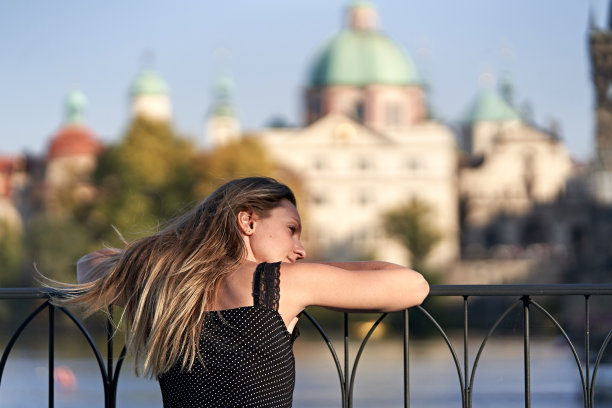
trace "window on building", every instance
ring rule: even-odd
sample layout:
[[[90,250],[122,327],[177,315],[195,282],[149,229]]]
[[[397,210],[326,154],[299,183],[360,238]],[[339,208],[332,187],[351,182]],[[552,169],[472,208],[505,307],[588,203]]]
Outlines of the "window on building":
[[[354,111],[353,115],[355,119],[356,120],[360,123],[364,123],[365,119],[365,105],[362,101],[358,101],[354,106]]]
[[[357,168],[362,171],[364,171],[370,169],[374,167],[372,159],[369,157],[363,156],[358,158],[357,163]]]
[[[416,171],[422,168],[423,167],[423,163],[422,162],[419,158],[415,157],[408,157],[406,161],[406,168],[411,171]]]
[[[328,200],[327,195],[321,192],[316,192],[311,195],[311,202],[316,205],[321,205],[325,204]]]
[[[312,117],[317,118],[321,117],[322,115],[322,106],[320,97],[316,96],[311,96],[309,100],[309,110]]]
[[[390,102],[386,104],[385,112],[387,126],[399,126],[403,124],[402,117],[402,107],[400,103],[394,102]]]
[[[327,168],[327,160],[324,159],[326,158],[320,157],[316,157],[314,160],[313,166],[315,170],[323,170]]]
[[[373,190],[362,190],[364,191],[359,191],[356,195],[356,203],[362,206],[366,206],[370,204],[374,201],[373,196],[374,198],[374,194]]]

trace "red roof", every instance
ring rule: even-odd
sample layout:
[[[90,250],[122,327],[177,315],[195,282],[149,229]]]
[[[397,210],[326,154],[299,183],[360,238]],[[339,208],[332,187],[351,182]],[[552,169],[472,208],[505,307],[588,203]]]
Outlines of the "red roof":
[[[10,156],[0,156],[0,197],[10,197],[11,193],[10,182],[11,174],[14,168],[15,158]]]
[[[96,138],[94,134],[86,127],[77,125],[67,125],[58,131],[53,137],[50,143],[48,151],[48,158],[51,159],[68,156],[86,155],[95,156],[99,153],[102,148],[101,144]]]
[[[10,156],[0,156],[0,173],[4,173],[9,174],[13,166],[14,158]]]

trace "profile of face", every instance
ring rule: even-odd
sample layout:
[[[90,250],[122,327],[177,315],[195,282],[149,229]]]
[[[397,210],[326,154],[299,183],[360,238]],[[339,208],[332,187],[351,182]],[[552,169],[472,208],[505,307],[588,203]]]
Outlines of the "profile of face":
[[[257,263],[266,262],[285,262],[294,263],[298,260],[305,258],[306,252],[300,240],[302,227],[300,217],[296,208],[290,201],[283,199],[278,206],[269,211],[265,216],[244,212],[239,213],[239,225],[244,235],[248,253],[247,259]]]

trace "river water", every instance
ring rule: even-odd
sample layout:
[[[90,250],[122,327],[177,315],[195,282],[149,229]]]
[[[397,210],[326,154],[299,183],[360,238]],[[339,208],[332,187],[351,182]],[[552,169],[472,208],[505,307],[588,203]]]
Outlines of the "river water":
[[[533,342],[531,352],[531,406],[545,408],[571,408],[583,406],[580,373],[569,349],[552,339]],[[522,343],[520,339],[500,339],[487,346],[476,371],[473,392],[473,407],[525,407]],[[445,408],[461,407],[461,390],[457,372],[448,348],[438,342],[424,342],[413,345],[410,357],[410,407]],[[375,341],[367,346],[360,362],[354,382],[354,407],[403,407],[403,389],[402,346],[399,341]],[[340,383],[334,363],[324,342],[298,341],[295,346],[296,364],[296,387],[294,397],[294,408],[341,407]],[[31,408],[47,406],[47,365],[45,357],[18,350],[8,360],[0,386],[0,407]],[[55,388],[55,408],[95,408],[104,406],[100,372],[93,358],[72,359],[57,356],[55,366],[59,373]],[[129,360],[123,367],[119,383],[117,406],[128,408],[161,407],[161,397],[158,384],[135,376]],[[612,391],[612,371],[605,366],[597,373],[596,394]],[[596,407],[612,407],[612,400],[597,401]],[[342,346],[338,345],[339,357],[343,365]],[[476,351],[470,351],[470,367]],[[462,350],[457,350],[462,365],[463,361]],[[356,347],[352,347],[350,353],[354,358]]]

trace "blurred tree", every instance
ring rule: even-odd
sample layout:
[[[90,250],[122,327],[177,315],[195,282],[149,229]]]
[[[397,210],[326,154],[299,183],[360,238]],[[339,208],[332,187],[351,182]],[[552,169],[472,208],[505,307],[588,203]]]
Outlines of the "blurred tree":
[[[93,249],[91,236],[87,228],[70,216],[55,216],[47,214],[41,214],[34,217],[27,226],[26,237],[28,257],[39,271],[47,277],[64,282],[76,282],[75,267],[76,261],[79,257]],[[33,272],[29,276],[36,276]]]
[[[400,241],[411,254],[411,267],[424,275],[430,284],[438,283],[441,274],[427,266],[427,258],[431,251],[442,238],[441,233],[432,226],[433,210],[429,204],[417,198],[414,198],[408,202],[390,211],[383,215],[383,226],[387,233]],[[411,333],[418,336],[428,336],[435,332],[434,327],[421,312],[411,313],[410,321]],[[449,313],[446,305],[437,298],[430,298],[422,305],[441,322],[449,321]],[[402,330],[404,322],[401,314],[397,313],[391,315],[388,322],[395,331]]]
[[[120,241],[110,226],[115,226],[120,232],[128,234],[130,239],[150,233],[160,223],[174,216],[195,199],[196,172],[193,165],[195,152],[193,144],[186,139],[177,136],[168,123],[152,121],[137,116],[131,124],[123,140],[117,145],[108,147],[101,156],[94,177],[94,182],[98,189],[98,196],[94,204],[80,210],[78,217],[95,232],[96,239],[103,240],[115,245],[120,245]]]
[[[198,174],[198,181],[196,189],[198,196],[204,197],[211,193],[222,184],[234,178],[253,176],[264,176],[273,177],[277,168],[267,154],[261,143],[254,137],[248,136],[217,147],[214,150],[202,152],[198,157],[196,163],[196,170]]]
[[[23,236],[22,232],[14,228],[8,222],[0,222],[0,287],[13,287],[22,284],[21,274],[24,258]]]
[[[218,147],[211,151],[201,153],[198,157],[196,162],[197,180],[196,192],[199,197],[204,197],[211,193],[222,184],[232,179],[241,177],[260,176],[272,177],[288,185],[294,192],[299,201],[302,194],[301,180],[296,174],[278,165],[269,155],[260,141],[254,136],[246,135],[245,137]]]
[[[427,256],[442,237],[440,233],[431,225],[432,209],[428,204],[418,199],[414,198],[408,203],[390,211],[383,215],[383,226],[387,233],[397,239],[410,251],[413,268],[423,272],[426,268],[425,264]]]

